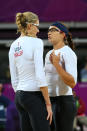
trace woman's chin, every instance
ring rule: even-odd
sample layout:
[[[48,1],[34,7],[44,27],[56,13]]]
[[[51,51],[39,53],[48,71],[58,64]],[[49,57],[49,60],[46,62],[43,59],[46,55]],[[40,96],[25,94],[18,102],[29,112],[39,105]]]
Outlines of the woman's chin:
[[[51,39],[48,38],[48,41],[51,42],[52,42]]]

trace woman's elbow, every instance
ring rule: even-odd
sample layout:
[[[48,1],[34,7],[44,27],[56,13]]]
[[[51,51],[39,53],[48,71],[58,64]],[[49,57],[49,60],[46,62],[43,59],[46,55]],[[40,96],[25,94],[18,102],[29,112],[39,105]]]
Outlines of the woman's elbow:
[[[72,81],[71,88],[74,88],[76,85],[75,80],[73,83]]]
[[[75,84],[73,84],[72,83],[71,88],[74,88],[75,86]]]

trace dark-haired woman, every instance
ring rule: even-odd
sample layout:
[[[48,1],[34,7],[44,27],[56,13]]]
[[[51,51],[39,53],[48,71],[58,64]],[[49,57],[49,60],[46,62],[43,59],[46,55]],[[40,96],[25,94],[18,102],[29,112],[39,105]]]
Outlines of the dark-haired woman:
[[[9,55],[10,71],[11,75],[11,79],[12,85],[16,93],[15,102],[20,115],[21,130],[24,131],[34,131],[50,131],[49,121],[51,124],[52,118],[52,112],[51,105],[48,93],[48,89],[46,81],[45,74],[43,67],[43,43],[41,39],[37,38],[37,34],[39,31],[38,27],[39,25],[39,19],[37,15],[31,12],[25,12],[23,13],[17,13],[16,16],[16,23],[18,27],[18,31],[20,32],[21,36],[13,42],[10,48]]]
[[[53,117],[56,130],[57,131],[73,131],[73,122],[76,112],[75,102],[73,96],[72,92],[72,88],[74,88],[76,84],[77,78],[77,59],[76,55],[73,50],[74,45],[73,44],[71,36],[67,28],[62,24],[58,22],[55,23],[54,23],[49,27],[48,34],[48,38],[49,42],[51,42],[53,46],[53,50],[50,50],[47,54],[45,60],[45,68],[46,76],[48,84],[48,89],[52,104],[53,110]]]

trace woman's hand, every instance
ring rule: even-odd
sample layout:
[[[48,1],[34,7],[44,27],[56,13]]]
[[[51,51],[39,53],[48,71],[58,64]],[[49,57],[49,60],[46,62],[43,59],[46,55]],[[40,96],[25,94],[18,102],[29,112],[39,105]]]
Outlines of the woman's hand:
[[[46,104],[46,108],[48,113],[47,120],[49,120],[49,121],[51,125],[52,119],[53,112],[52,111],[51,104]]]
[[[50,59],[51,63],[55,66],[59,63],[60,59],[60,52],[57,57],[56,54],[55,56],[54,49],[53,51],[50,55]]]

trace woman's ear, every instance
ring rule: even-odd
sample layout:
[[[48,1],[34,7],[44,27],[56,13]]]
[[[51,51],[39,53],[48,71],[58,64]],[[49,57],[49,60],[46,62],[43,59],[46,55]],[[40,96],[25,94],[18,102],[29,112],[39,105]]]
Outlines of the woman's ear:
[[[32,29],[31,28],[31,24],[28,24],[27,27],[28,30]]]
[[[63,31],[63,35],[65,39],[66,35]]]

